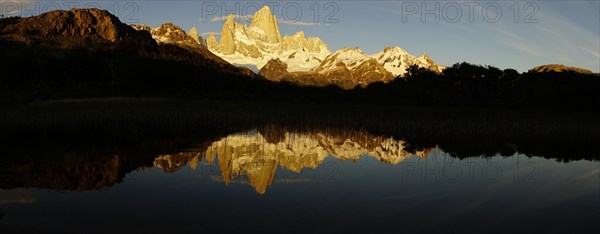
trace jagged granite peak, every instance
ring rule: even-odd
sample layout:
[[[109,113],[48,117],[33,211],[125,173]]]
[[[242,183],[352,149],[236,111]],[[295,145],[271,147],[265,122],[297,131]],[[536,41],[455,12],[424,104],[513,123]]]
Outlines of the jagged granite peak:
[[[320,38],[316,37],[308,37],[307,39],[303,31],[299,31],[291,36],[285,35],[282,39],[281,49],[285,51],[290,50],[303,51],[311,53],[324,53],[331,54],[327,46]]]
[[[132,24],[131,27],[137,30],[146,31],[150,32],[152,39],[161,44],[172,44],[197,54],[202,55],[202,57],[222,63],[226,63],[227,62],[215,55],[206,48],[206,44],[202,44],[197,41],[189,35],[180,27],[172,23],[165,23],[157,27],[153,28],[146,25],[138,25]]]
[[[241,66],[249,66],[261,68],[268,64],[279,71],[275,72],[271,69],[264,70],[265,78],[275,81],[284,81],[302,85],[309,85],[322,86],[332,84],[348,89],[358,86],[365,86],[374,82],[388,82],[406,73],[406,69],[412,65],[417,65],[440,73],[445,67],[437,64],[427,56],[415,57],[399,47],[388,47],[381,52],[372,56],[367,55],[359,48],[344,48],[338,51],[333,55],[326,44],[318,37],[307,37],[304,31],[300,31],[281,37],[276,17],[272,13],[269,7],[265,6],[255,13],[250,26],[243,25],[235,21],[235,15],[229,15],[222,28],[221,37],[218,43],[214,33],[207,39],[207,48],[228,62]],[[287,64],[285,71],[281,70],[283,66],[279,62]],[[305,79],[298,81],[292,81],[295,79]]]
[[[147,25],[130,24],[130,26],[136,30],[141,31],[145,31],[149,32],[153,29]]]
[[[193,39],[199,44],[205,47],[206,47],[206,42],[199,34],[196,28],[197,27],[193,27],[188,30],[188,35]]]
[[[222,52],[224,54],[232,54],[235,52],[236,46],[234,39],[235,26],[234,15],[229,15],[225,23],[222,28],[218,51]]]
[[[403,49],[399,47],[385,47],[384,50],[378,53],[371,55],[371,57],[376,59],[383,67],[395,76],[403,76],[408,68],[413,65],[431,70],[435,72],[441,72],[445,67],[437,64],[424,53],[418,58],[412,55]]]
[[[152,28],[146,25],[139,25],[133,24],[130,26],[137,30],[141,30],[150,32],[154,40],[159,43],[178,44],[186,44],[190,46],[194,46],[198,45],[206,47],[204,43],[201,43],[188,34],[180,27],[172,23],[165,23],[157,27]]]
[[[219,44],[217,40],[214,32],[211,32],[207,38],[206,41],[207,48],[218,48]]]
[[[273,15],[269,7],[265,6],[254,14],[250,26],[239,24],[235,19],[235,15],[229,15],[224,24],[221,31],[221,38],[217,41],[217,37],[207,39],[207,46],[209,50],[231,63],[243,66],[251,66],[259,68],[263,67],[270,59],[277,58],[288,64],[289,71],[309,71],[320,64],[321,62],[330,52],[326,44],[317,37],[313,37],[306,38],[303,32],[296,33],[292,36],[286,36],[285,39],[281,36],[276,16]]]
[[[158,42],[169,43],[186,42],[190,42],[191,37],[189,37],[183,29],[178,26],[171,23],[165,23],[155,28],[152,28],[151,32],[154,39]]]
[[[268,43],[281,43],[281,37],[276,16],[272,14],[269,6],[265,5],[264,7],[257,11],[254,15],[249,28],[250,28],[248,35],[249,35],[251,39],[258,40]]]
[[[200,37],[197,30],[195,26],[193,26],[193,27],[189,29],[187,33],[191,37],[199,43],[201,43]]]
[[[560,64],[549,64],[545,65],[537,66],[529,70],[529,72],[573,72],[586,74],[590,74],[594,73],[590,70],[576,67],[571,67]]]

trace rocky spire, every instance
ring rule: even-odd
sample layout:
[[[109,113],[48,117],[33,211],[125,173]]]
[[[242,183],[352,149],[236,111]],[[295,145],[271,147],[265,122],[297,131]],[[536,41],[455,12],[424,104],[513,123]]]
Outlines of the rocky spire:
[[[299,51],[304,50],[311,53],[319,53],[323,52],[329,54],[330,52],[326,44],[317,37],[312,37],[306,38],[303,31],[299,31],[291,36],[286,35],[282,38],[281,49],[284,50],[297,50]]]
[[[236,22],[233,15],[228,16],[222,28],[220,41],[217,43],[215,36],[210,36],[207,40],[207,48],[217,55],[234,64],[246,64],[254,66],[258,73],[258,68],[263,67],[271,58],[277,58],[286,63],[291,64],[288,68],[292,71],[308,71],[320,64],[325,57],[331,53],[324,42],[317,37],[312,37],[306,38],[305,32],[299,32],[290,36],[282,37],[280,33],[277,21],[277,17],[273,15],[269,7],[265,6],[254,14],[253,18],[249,26]]]
[[[218,43],[214,32],[211,32],[209,36],[206,40],[207,48],[213,51],[219,51],[219,43]]]
[[[221,37],[219,45],[221,50],[221,53],[226,54],[231,54],[235,53],[235,42],[234,38],[235,30],[235,19],[233,14],[232,14],[227,17],[227,19],[223,27],[221,33]]]
[[[196,28],[194,27],[192,27],[192,28],[188,30],[188,35],[198,42],[199,43],[201,44],[200,36],[199,35]]]
[[[258,39],[265,42],[270,43],[281,43],[281,36],[278,25],[276,16],[273,16],[272,12],[268,6],[264,6],[264,7],[255,13],[249,28],[249,36],[253,39]]]
[[[426,60],[428,64],[435,64],[431,59],[426,53],[423,53],[421,56],[421,58],[425,59],[425,62]]]

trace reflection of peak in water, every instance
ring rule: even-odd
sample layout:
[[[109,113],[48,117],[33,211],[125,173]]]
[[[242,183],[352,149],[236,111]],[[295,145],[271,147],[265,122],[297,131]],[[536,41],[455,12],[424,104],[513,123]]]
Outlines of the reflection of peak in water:
[[[160,168],[164,170],[165,172],[170,173],[175,172],[184,166],[189,165],[192,169],[196,170],[198,163],[200,154],[196,152],[179,152],[181,153],[165,155],[160,155],[156,157],[153,163],[154,167]]]
[[[286,132],[275,129],[271,132],[269,128],[267,131],[252,131],[244,133],[232,134],[214,142],[208,146],[204,155],[206,161],[213,164],[216,158],[225,184],[237,177],[246,175],[250,183],[258,193],[263,194],[272,183],[278,166],[294,172],[298,173],[304,168],[316,168],[329,156],[343,160],[357,160],[364,156],[371,156],[385,163],[397,164],[409,157],[416,155],[424,158],[430,150],[410,152],[405,149],[406,142],[389,137],[377,136],[363,132],[353,131],[315,131],[304,133]],[[167,172],[173,172],[184,166],[186,160],[192,165],[196,165],[199,159],[197,153],[181,153],[174,155],[162,155],[155,160],[154,165],[162,168]]]

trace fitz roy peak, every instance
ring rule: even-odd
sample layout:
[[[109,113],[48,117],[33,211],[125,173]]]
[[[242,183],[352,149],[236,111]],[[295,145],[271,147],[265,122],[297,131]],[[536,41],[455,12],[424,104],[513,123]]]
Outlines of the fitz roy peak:
[[[325,43],[317,37],[312,37],[306,38],[303,32],[298,32],[290,36],[286,35],[282,37],[278,25],[277,17],[273,15],[269,7],[267,5],[255,13],[249,26],[241,24],[235,21],[235,15],[229,15],[221,30],[221,37],[218,42],[215,33],[211,33],[206,41],[208,49],[225,60],[233,64],[254,66],[257,70],[262,67],[270,60],[274,58],[278,58],[288,64],[288,71],[309,71],[320,64],[325,57],[331,53]]]
[[[269,7],[265,6],[255,13],[249,26],[237,23],[235,15],[229,15],[221,30],[221,37],[218,41],[213,31],[206,40],[206,45],[209,50],[218,56],[235,65],[249,67],[258,71],[260,75],[272,81],[283,81],[299,85],[319,86],[336,85],[345,89],[351,89],[358,86],[364,87],[374,82],[389,82],[405,74],[407,69],[413,65],[440,73],[445,67],[435,63],[425,53],[420,57],[413,56],[399,47],[389,47],[378,53],[371,55],[367,55],[358,48],[353,49],[343,48],[331,54],[327,45],[317,37],[307,37],[302,30],[291,35],[281,36],[277,18],[271,11]]]

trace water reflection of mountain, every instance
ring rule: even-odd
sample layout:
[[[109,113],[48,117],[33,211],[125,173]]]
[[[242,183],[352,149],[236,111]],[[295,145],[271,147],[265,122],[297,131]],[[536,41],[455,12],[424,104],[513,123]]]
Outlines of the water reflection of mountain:
[[[198,152],[183,152],[174,154],[158,156],[152,164],[156,167],[161,168],[166,172],[174,172],[187,165],[195,170],[199,161],[203,158],[210,164],[217,163],[223,180],[227,185],[233,179],[245,176],[258,193],[263,194],[273,182],[275,174],[278,168],[285,169],[299,174],[303,168],[315,169],[329,156],[342,160],[356,160],[364,156],[373,157],[384,163],[398,164],[408,157],[413,156],[425,157],[430,150],[414,151],[409,151],[405,149],[406,142],[389,137],[377,136],[365,132],[345,131],[321,132],[317,131],[301,133],[295,132],[285,132],[275,137],[272,131],[251,131],[243,133],[232,134],[217,140]]]
[[[316,168],[329,156],[343,160],[358,160],[361,156],[372,157],[385,163],[398,164],[408,157],[415,155],[422,157],[427,155],[428,150],[412,151],[406,150],[406,142],[392,137],[374,135],[363,131],[334,130],[324,131],[288,132],[281,129],[261,129],[263,130],[233,134],[214,140],[197,144],[189,151],[189,145],[153,148],[146,145],[139,146],[127,150],[109,149],[86,152],[66,152],[61,156],[35,158],[4,163],[0,167],[0,184],[1,188],[31,187],[61,190],[90,190],[101,189],[119,182],[130,172],[136,170],[145,170],[151,167],[161,168],[166,173],[176,172],[185,166],[195,169],[203,158],[208,164],[218,164],[223,181],[228,184],[232,179],[247,178],[249,183],[260,193],[265,193],[268,186],[272,184],[275,173],[279,167],[297,173],[304,168]]]
[[[5,157],[0,159],[0,188],[31,187],[59,190],[92,190],[101,189],[118,183],[130,172],[137,170],[145,170],[151,167],[159,168],[168,173],[175,172],[186,166],[196,169],[202,160],[219,168],[220,178],[226,184],[234,181],[245,180],[261,194],[266,192],[269,186],[273,184],[276,171],[283,170],[298,173],[305,169],[314,169],[323,163],[328,156],[341,160],[357,160],[362,157],[372,157],[384,163],[398,164],[410,156],[426,157],[432,147],[437,147],[446,152],[450,149],[466,150],[455,145],[446,144],[430,147],[419,147],[419,142],[408,142],[392,136],[378,135],[363,131],[331,129],[311,130],[291,130],[272,126],[250,131],[221,136],[205,136],[204,140],[192,140],[167,142],[163,141],[124,147],[88,148],[73,150],[57,147],[52,150],[46,150],[51,146],[39,147],[40,151],[28,151],[24,149],[13,158]],[[542,151],[537,150],[537,145],[524,147],[532,152],[527,155],[544,156],[544,152],[553,150],[555,146],[549,145]],[[480,155],[494,153],[513,153],[517,151],[516,147],[508,145],[511,152],[503,152],[496,147],[483,151]],[[563,161],[578,159],[598,160],[597,157],[554,158]],[[465,151],[477,149],[477,142],[472,142],[475,148],[469,148]],[[470,155],[456,154],[452,156],[462,158]],[[566,146],[557,145],[562,148]]]
[[[371,156],[385,163],[398,164],[408,157],[415,155],[422,157],[427,155],[428,150],[411,152],[405,150],[405,142],[389,137],[376,136],[363,132],[341,132],[337,133],[323,132],[300,133],[286,132],[278,140],[268,139],[260,132],[254,131],[246,133],[230,135],[212,143],[207,149],[205,155],[206,160],[211,163],[218,159],[219,166],[223,179],[227,183],[233,178],[246,175],[251,185],[255,188],[257,192],[263,194],[272,183],[277,169],[279,167],[298,173],[304,168],[316,168],[329,156],[343,160],[356,160],[364,156]]]

